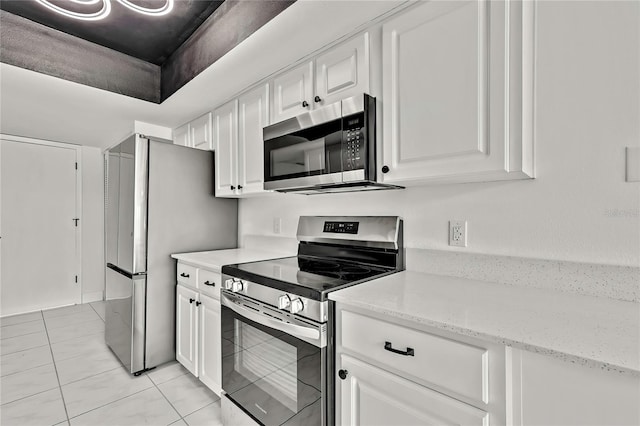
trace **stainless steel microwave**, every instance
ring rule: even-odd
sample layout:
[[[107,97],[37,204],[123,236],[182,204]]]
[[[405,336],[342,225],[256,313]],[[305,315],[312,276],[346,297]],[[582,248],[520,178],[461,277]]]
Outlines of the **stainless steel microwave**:
[[[263,128],[264,144],[264,189],[285,192],[312,193],[343,192],[381,189],[395,189],[400,187],[376,182],[376,99],[366,94],[361,94]]]

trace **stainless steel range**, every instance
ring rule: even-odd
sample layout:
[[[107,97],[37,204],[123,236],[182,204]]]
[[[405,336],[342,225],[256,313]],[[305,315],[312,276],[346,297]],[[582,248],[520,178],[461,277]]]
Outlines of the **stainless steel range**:
[[[224,287],[221,293],[222,315],[222,388],[226,397],[261,424],[268,425],[334,425],[334,326],[333,303],[327,299],[330,292],[393,273],[404,269],[402,220],[396,216],[373,217],[316,217],[302,216],[299,221],[297,235],[299,241],[298,256],[226,266],[222,268]]]

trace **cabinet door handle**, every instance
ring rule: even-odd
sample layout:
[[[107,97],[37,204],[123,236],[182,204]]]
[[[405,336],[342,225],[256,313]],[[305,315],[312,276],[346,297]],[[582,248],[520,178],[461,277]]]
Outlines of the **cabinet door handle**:
[[[237,188],[235,186],[231,185],[230,188],[231,190],[235,190]]]
[[[338,374],[340,378],[340,379],[345,380],[347,378],[348,372],[347,370],[342,369],[340,370],[339,370]]]
[[[318,103],[322,102],[322,100],[319,96],[315,96],[314,101],[314,102]]]
[[[190,275],[185,273],[181,273],[180,276],[185,278],[189,278]]]
[[[385,166],[382,167],[382,173],[388,173],[390,169],[389,168],[389,167],[385,165]]]
[[[386,341],[384,347],[385,350],[398,354],[406,356],[415,356],[414,349],[409,347],[404,351],[398,350],[399,349],[394,349],[391,342]]]
[[[198,301],[194,302],[196,303],[196,306],[198,306],[202,304],[202,302]]]
[[[215,286],[215,282],[211,282],[207,280],[207,281],[204,282],[204,285],[211,286]]]
[[[190,298],[189,301],[191,305],[195,300],[195,299]]]
[[[240,190],[244,187],[242,185],[238,185],[238,189]]]
[[[302,106],[303,108],[307,108],[309,105],[307,101],[306,100],[302,102]]]

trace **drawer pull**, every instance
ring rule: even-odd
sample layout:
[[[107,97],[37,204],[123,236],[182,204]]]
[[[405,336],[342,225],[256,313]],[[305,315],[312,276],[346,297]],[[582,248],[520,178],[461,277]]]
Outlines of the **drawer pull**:
[[[204,282],[204,285],[211,286],[215,286],[215,282],[211,282],[207,280],[207,281]]]
[[[347,378],[348,372],[349,371],[345,370],[341,369],[342,370],[339,370],[338,374],[340,378],[340,379],[345,380]]]
[[[190,275],[183,272],[183,273],[180,274],[180,276],[185,278],[189,278]]]
[[[391,342],[386,341],[385,344],[384,349],[391,352],[402,355],[407,356],[415,356],[413,348],[407,347],[406,351],[402,351],[397,349],[394,349]]]

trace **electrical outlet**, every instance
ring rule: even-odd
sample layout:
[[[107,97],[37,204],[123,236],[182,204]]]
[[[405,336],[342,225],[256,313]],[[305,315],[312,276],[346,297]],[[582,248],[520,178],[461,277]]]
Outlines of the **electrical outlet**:
[[[467,221],[449,221],[449,245],[454,246],[467,247]]]
[[[275,234],[279,234],[281,233],[281,229],[282,221],[280,217],[276,217],[273,221],[273,233]]]

